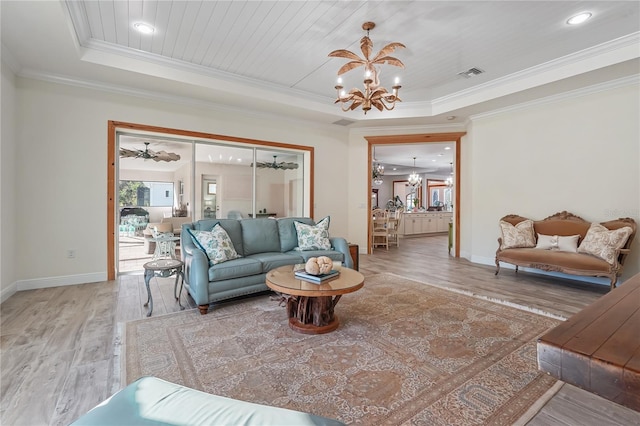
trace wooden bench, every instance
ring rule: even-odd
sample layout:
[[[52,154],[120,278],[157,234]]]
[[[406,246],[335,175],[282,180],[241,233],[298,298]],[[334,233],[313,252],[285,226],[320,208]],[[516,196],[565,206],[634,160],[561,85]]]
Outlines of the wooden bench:
[[[537,348],[539,369],[558,379],[599,395],[607,399],[640,412],[640,273],[619,286],[538,339]]]

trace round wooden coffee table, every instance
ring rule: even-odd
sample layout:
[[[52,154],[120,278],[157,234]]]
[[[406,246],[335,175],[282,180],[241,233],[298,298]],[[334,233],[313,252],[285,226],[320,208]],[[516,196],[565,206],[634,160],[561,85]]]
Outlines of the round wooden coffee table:
[[[354,270],[346,268],[341,268],[339,277],[317,284],[300,279],[294,276],[294,267],[300,268],[300,266],[289,265],[277,268],[268,272],[266,278],[266,285],[277,293],[281,295],[286,302],[287,312],[290,328],[298,332],[309,334],[321,334],[333,331],[339,327],[339,319],[334,313],[334,308],[343,294],[354,292],[363,287],[364,283],[364,275]]]

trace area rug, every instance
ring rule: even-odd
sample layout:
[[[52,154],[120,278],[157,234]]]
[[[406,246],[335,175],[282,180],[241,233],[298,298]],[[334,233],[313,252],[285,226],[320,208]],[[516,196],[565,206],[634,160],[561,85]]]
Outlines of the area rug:
[[[337,419],[348,424],[379,425],[470,425],[475,424],[512,425],[552,388],[556,380],[537,371],[536,338],[561,321],[388,274],[367,277],[364,288],[355,293],[344,295],[335,308],[341,324],[336,331],[322,335],[303,335],[289,329],[285,309],[274,296],[260,296],[219,305],[204,316],[193,310],[125,323],[124,345],[124,385],[147,374],[210,393],[246,401],[308,412]]]

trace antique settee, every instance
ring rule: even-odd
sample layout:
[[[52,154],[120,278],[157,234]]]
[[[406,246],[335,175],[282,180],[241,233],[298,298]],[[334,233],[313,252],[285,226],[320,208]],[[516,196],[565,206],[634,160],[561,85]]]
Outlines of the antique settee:
[[[183,225],[181,236],[181,257],[184,263],[185,287],[200,309],[201,314],[206,314],[210,304],[219,301],[269,290],[265,283],[266,272],[281,266],[303,263],[311,257],[326,256],[342,263],[345,267],[354,268],[347,241],[340,237],[328,237],[328,217],[316,224],[313,219],[299,217],[295,218],[220,219],[206,219]],[[211,231],[217,223],[226,232],[238,257],[215,263],[206,252],[193,238],[199,234],[193,231]],[[313,227],[326,225],[326,233],[327,245],[320,250],[307,247],[300,248],[296,222],[302,226]]]
[[[548,217],[543,220],[534,221],[518,215],[507,215],[500,220],[502,235],[498,240],[499,246],[495,254],[496,276],[500,270],[500,262],[513,264],[517,273],[519,266],[582,276],[607,277],[610,281],[611,289],[615,288],[616,283],[623,270],[624,262],[629,253],[637,228],[635,221],[629,217],[598,223],[591,223],[571,213],[564,211]]]

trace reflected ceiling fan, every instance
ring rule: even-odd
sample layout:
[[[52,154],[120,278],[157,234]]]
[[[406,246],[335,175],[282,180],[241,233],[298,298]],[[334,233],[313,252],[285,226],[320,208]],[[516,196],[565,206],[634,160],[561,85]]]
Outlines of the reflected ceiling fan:
[[[161,151],[155,152],[149,149],[149,142],[144,142],[145,146],[145,150],[128,149],[124,148],[120,148],[120,158],[141,158],[145,160],[151,159],[157,162],[162,161],[168,162],[172,161],[176,161],[180,160],[180,155],[174,153],[170,153],[165,151]]]
[[[256,165],[257,168],[267,168],[287,170],[294,169],[298,169],[298,164],[291,162],[277,162],[276,160],[277,156],[275,154],[273,157],[273,162],[257,162]]]

